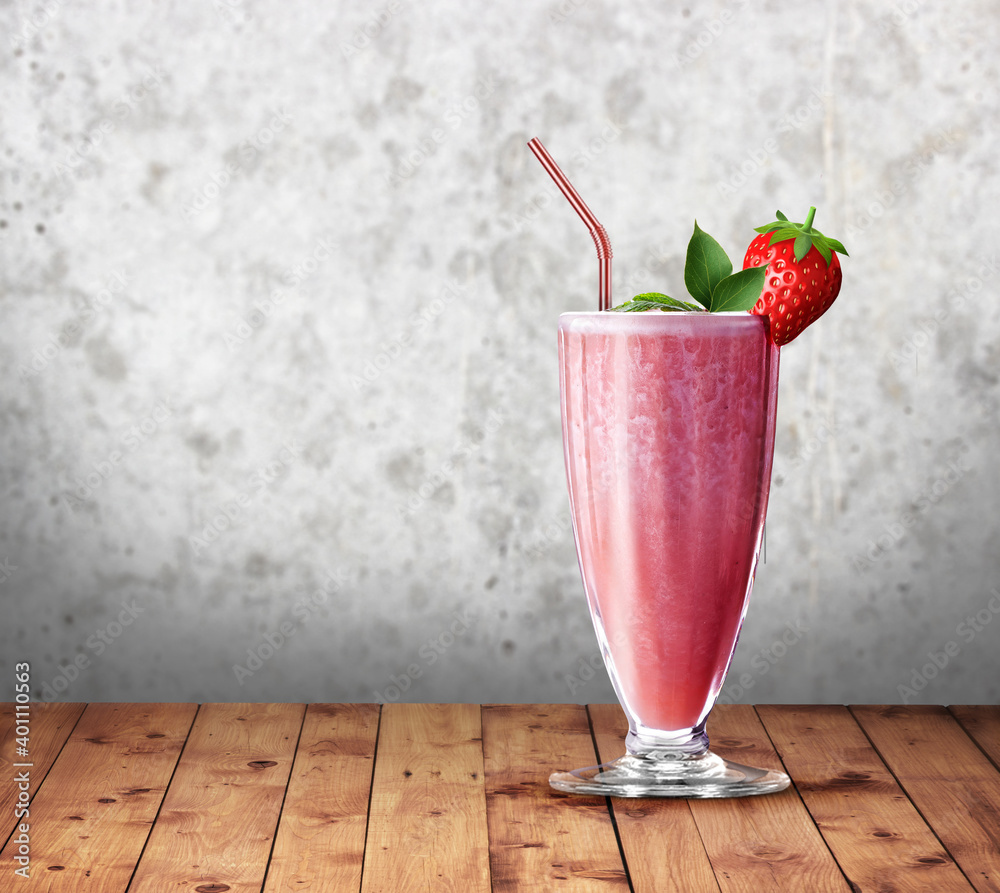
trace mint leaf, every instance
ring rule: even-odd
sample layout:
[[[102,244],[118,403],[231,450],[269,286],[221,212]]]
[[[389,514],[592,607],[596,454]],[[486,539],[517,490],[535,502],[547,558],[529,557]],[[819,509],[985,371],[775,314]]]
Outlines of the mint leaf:
[[[692,296],[707,308],[712,308],[712,295],[715,288],[719,283],[732,273],[733,266],[727,254],[715,239],[700,229],[695,220],[694,230],[688,245],[684,274],[685,284]]]
[[[637,300],[633,299],[611,308],[612,312],[643,312],[653,310],[670,311],[677,312],[683,308],[670,305],[655,301]]]
[[[661,293],[644,293],[635,296],[632,301],[646,301],[664,304],[679,309],[694,311],[701,311],[706,309],[700,305],[678,300]]]
[[[758,267],[745,269],[729,276],[719,282],[712,295],[711,312],[750,310],[760,298],[765,283],[766,265]]]
[[[699,311],[704,312],[705,308],[689,303],[680,301],[660,293],[645,293],[636,296],[631,300],[612,308],[612,311],[625,312],[642,312],[651,310],[672,311]]]

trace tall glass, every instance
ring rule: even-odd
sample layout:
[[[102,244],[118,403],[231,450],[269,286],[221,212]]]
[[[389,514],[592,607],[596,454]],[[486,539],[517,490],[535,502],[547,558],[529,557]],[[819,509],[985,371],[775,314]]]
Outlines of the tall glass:
[[[575,537],[584,587],[606,666],[629,723],[625,756],[607,764],[552,774],[549,784],[564,792],[625,797],[730,797],[779,791],[790,784],[787,775],[727,762],[709,751],[705,723],[724,682],[746,611],[763,531],[773,456],[779,353],[768,337],[768,319],[745,313],[669,312],[564,313],[559,320],[560,383],[564,450]]]

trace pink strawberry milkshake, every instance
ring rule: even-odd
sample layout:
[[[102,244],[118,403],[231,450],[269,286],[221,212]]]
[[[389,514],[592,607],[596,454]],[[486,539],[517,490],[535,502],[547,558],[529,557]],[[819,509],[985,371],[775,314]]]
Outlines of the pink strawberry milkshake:
[[[632,724],[630,738],[684,739],[705,722],[724,681],[747,607],[766,513],[775,427],[779,352],[768,336],[768,318],[744,313],[656,312],[636,313],[563,313],[558,323],[564,445],[573,521],[582,578],[609,673]]]

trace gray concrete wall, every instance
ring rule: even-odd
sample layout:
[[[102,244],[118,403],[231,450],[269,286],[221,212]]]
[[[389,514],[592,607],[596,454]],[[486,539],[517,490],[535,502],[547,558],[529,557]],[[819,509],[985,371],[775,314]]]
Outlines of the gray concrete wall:
[[[207,1],[196,4],[5,3],[0,60],[0,491],[0,671],[30,660],[37,696],[74,700],[322,700],[611,701],[606,675],[587,669],[596,651],[569,532],[559,426],[554,324],[559,312],[596,306],[596,263],[590,238],[523,144],[537,134],[565,167],[614,240],[616,296],[654,289],[681,292],[683,253],[694,217],[737,257],[777,206],[797,220],[816,203],[818,227],[848,244],[844,292],[827,317],[782,352],[778,434],[765,560],[724,698],[760,702],[993,702],[1000,696],[1000,469],[997,173],[999,15],[993,3],[843,2],[796,4],[734,0],[689,6],[592,0],[540,3]]]

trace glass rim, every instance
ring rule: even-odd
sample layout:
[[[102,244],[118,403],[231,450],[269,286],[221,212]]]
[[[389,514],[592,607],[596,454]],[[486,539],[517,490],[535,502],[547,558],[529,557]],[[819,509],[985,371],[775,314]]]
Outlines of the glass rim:
[[[745,310],[712,312],[708,311],[645,311],[630,313],[597,310],[599,311],[565,311],[559,314],[559,319],[566,317],[604,317],[611,316],[622,319],[631,318],[690,318],[729,318],[740,317],[762,319],[766,317]]]

